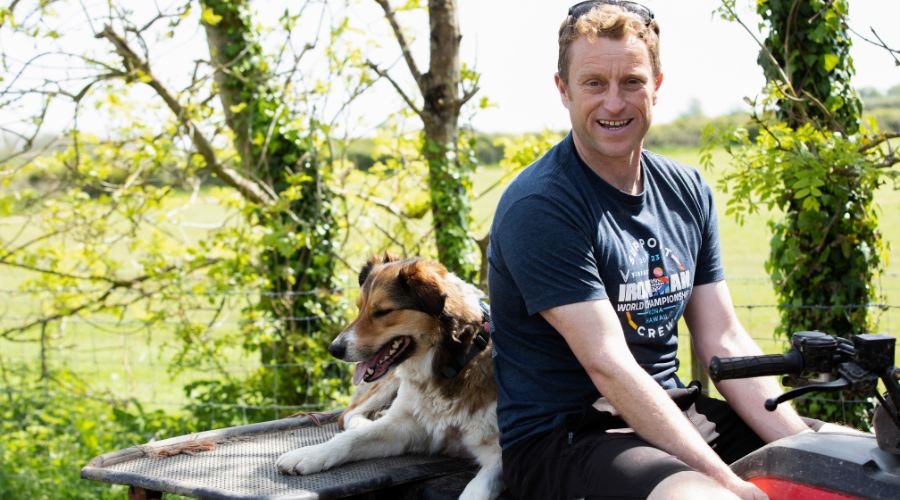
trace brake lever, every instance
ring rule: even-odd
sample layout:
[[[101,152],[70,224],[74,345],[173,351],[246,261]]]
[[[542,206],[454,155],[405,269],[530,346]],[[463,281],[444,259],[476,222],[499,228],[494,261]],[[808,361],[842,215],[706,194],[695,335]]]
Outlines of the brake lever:
[[[774,411],[780,403],[784,402],[810,392],[820,391],[827,392],[835,392],[843,390],[850,387],[851,383],[842,377],[832,381],[824,383],[810,384],[795,388],[785,392],[776,397],[765,401],[765,408],[769,411]]]

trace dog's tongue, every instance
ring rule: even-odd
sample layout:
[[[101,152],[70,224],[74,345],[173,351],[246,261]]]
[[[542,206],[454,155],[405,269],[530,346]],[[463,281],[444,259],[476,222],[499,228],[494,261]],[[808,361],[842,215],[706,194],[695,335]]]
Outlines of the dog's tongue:
[[[358,385],[362,380],[365,374],[367,369],[367,365],[368,361],[364,362],[357,363],[354,374],[353,379],[353,384]]]
[[[365,361],[358,363],[355,370],[353,380],[354,385],[358,385],[365,377],[368,369],[372,369],[375,371],[368,381],[373,381],[382,376],[387,370],[388,366],[378,366],[378,360],[386,356],[390,348],[390,344],[384,347],[374,355]]]
[[[408,337],[404,337],[402,344],[392,352],[393,347],[391,343],[386,345],[374,355],[368,359],[357,364],[354,372],[353,381],[354,385],[357,385],[366,378],[367,371],[372,368],[373,372],[368,378],[366,382],[373,382],[385,375],[396,360],[396,356],[410,346],[410,341]]]

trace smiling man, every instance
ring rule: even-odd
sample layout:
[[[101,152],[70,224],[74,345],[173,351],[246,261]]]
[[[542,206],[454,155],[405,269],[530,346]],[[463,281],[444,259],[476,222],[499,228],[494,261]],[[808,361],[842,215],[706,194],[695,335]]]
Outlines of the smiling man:
[[[572,133],[512,181],[499,203],[491,231],[489,279],[504,477],[511,494],[519,498],[764,498],[763,492],[734,475],[726,464],[775,439],[810,429],[787,404],[768,414],[762,403],[781,391],[774,378],[725,381],[716,386],[729,402],[704,397],[695,383],[687,387],[677,378],[678,321],[683,315],[691,331],[695,351],[705,365],[712,356],[760,355],[760,350],[738,322],[724,280],[712,192],[697,171],[642,149],[663,78],[659,58],[659,27],[650,10],[631,1],[588,1],[572,6],[559,31],[559,69],[554,80],[571,119]]]

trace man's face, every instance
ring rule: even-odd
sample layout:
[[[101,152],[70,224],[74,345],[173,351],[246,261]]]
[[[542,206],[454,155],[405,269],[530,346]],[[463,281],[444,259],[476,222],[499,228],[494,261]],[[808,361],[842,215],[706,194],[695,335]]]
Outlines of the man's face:
[[[635,160],[639,157],[643,139],[651,124],[653,106],[656,102],[656,94],[663,76],[654,77],[647,46],[642,40],[632,34],[620,40],[597,38],[592,41],[583,36],[575,40],[570,48],[569,80],[567,84],[556,74],[556,82],[563,104],[569,111],[575,142],[579,152],[588,164],[596,167],[610,161]]]

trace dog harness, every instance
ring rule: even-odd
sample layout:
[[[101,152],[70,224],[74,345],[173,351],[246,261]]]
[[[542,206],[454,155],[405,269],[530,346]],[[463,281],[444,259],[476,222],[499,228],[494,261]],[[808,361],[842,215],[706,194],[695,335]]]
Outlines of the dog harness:
[[[481,327],[473,339],[472,343],[467,352],[463,355],[455,359],[449,364],[443,367],[442,372],[442,376],[449,379],[456,377],[462,370],[473,358],[486,349],[490,342],[491,319],[489,306],[484,302],[480,302],[482,313]]]

